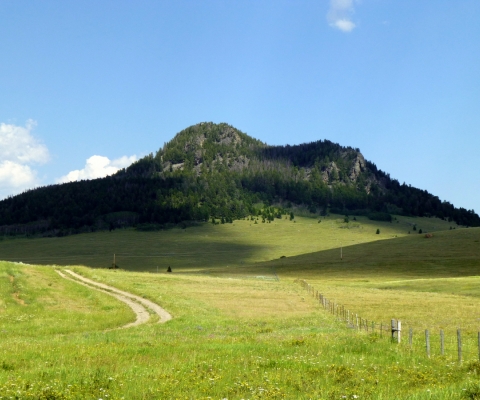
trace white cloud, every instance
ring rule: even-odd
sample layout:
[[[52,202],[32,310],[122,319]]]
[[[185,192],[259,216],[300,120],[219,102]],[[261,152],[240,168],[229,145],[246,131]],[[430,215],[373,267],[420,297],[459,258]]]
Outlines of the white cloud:
[[[74,170],[56,180],[56,183],[64,183],[68,182],[101,178],[115,173],[120,169],[127,167],[137,160],[137,156],[126,156],[113,160],[103,156],[95,155],[86,160],[86,163],[84,168],[80,170]]]
[[[25,127],[2,123],[0,125],[0,161],[4,161],[7,160],[21,164],[26,164],[37,163],[42,164],[48,162],[50,158],[47,147],[31,135],[31,131],[36,127],[36,122],[32,120],[28,120]]]
[[[43,164],[49,161],[50,157],[48,148],[37,139],[31,135],[31,131],[36,127],[36,122],[32,120],[28,120],[25,127],[18,126],[11,124],[0,123],[0,199],[10,195],[17,194],[27,189],[38,186],[37,172],[29,166],[33,164]]]
[[[21,189],[27,187],[35,183],[36,178],[36,172],[31,169],[28,165],[22,165],[8,160],[0,163],[0,189],[6,189],[10,188],[15,189]]]
[[[330,8],[327,14],[327,18],[328,22],[331,26],[340,30],[344,32],[351,32],[357,25],[352,21],[351,17],[354,12],[354,0],[330,0]]]

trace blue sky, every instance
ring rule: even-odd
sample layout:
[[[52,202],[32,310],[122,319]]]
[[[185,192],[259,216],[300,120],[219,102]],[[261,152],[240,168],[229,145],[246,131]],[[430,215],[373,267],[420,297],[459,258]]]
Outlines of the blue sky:
[[[0,199],[35,186],[75,179],[86,179],[110,173],[159,148],[181,130],[201,121],[226,122],[269,144],[294,144],[324,139],[360,149],[366,158],[400,181],[428,191],[458,207],[480,211],[480,2],[476,0],[321,0],[271,1],[261,0],[89,1],[34,1],[0,0]]]

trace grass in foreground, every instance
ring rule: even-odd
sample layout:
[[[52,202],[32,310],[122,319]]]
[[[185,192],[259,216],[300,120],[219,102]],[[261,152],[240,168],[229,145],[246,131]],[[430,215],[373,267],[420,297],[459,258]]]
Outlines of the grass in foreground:
[[[167,274],[136,273],[123,271],[93,270],[76,266],[77,272],[144,296],[159,303],[173,314],[175,319],[164,325],[150,324],[130,329],[105,332],[92,322],[86,330],[71,320],[72,330],[67,334],[34,331],[29,322],[2,318],[2,330],[15,329],[17,333],[3,340],[0,355],[0,396],[17,398],[58,399],[207,399],[343,399],[393,399],[468,398],[480,392],[477,382],[478,363],[470,362],[460,366],[450,357],[435,357],[428,359],[421,353],[411,352],[407,346],[392,345],[385,337],[354,332],[319,308],[295,280],[288,278],[273,282]],[[18,275],[36,274],[44,280],[25,281],[24,292],[41,290],[54,276],[51,268],[2,263],[2,271],[15,267]],[[4,311],[12,315],[28,307],[13,301],[5,304]],[[99,313],[98,306],[91,304],[82,309],[85,315]],[[40,323],[48,312],[44,307],[32,318]],[[57,294],[67,302],[73,296],[69,290]],[[8,298],[10,287],[2,285],[2,298]],[[38,296],[35,303],[45,304]]]
[[[480,317],[478,279],[480,229],[466,229],[436,233],[429,239],[413,234],[372,243],[356,244],[369,238],[358,228],[329,227],[321,237],[319,227],[306,218],[304,223],[286,223],[281,229],[271,224],[251,237],[246,233],[251,227],[219,226],[211,248],[226,248],[225,253],[210,254],[203,260],[194,252],[206,248],[207,238],[197,244],[193,237],[183,239],[188,232],[177,231],[166,241],[174,250],[186,246],[189,250],[185,268],[174,268],[174,274],[134,272],[76,267],[76,271],[95,279],[136,293],[155,301],[172,313],[175,319],[163,325],[152,323],[130,329],[104,332],[106,328],[129,322],[129,310],[109,297],[63,280],[49,267],[0,263],[0,319],[3,336],[0,352],[0,396],[16,398],[57,399],[154,399],[163,398],[196,399],[208,398],[219,399],[343,399],[428,399],[480,398],[478,354],[466,354],[464,364],[458,365],[455,352],[439,357],[437,342],[432,341],[432,358],[425,357],[419,332],[427,325],[433,331],[442,328],[449,334],[460,326],[473,336]],[[305,279],[326,295],[370,320],[388,323],[390,318],[398,318],[416,329],[413,350],[406,344],[392,345],[386,337],[355,332],[324,311],[299,285],[297,279]],[[334,247],[335,235],[343,240],[350,234],[359,240],[353,246],[343,246],[343,261],[337,249],[305,254],[310,243],[304,243],[314,232],[326,249]],[[143,244],[136,232],[125,231],[112,238],[123,238],[123,248],[139,247],[144,252],[154,241]],[[235,253],[236,243],[253,245],[254,239],[260,243],[253,252]],[[57,247],[45,247],[45,254],[53,254],[55,248],[65,257],[69,250],[62,241]],[[189,275],[196,255],[200,266],[196,270],[209,275]],[[86,250],[92,236],[78,236]],[[292,226],[308,235],[287,235]],[[261,263],[262,251],[277,260]],[[92,249],[93,254],[108,242],[102,239]],[[33,250],[40,251],[39,242],[32,241]],[[472,343],[466,337],[467,351],[472,352]],[[284,233],[284,237],[269,235],[276,230]],[[217,257],[222,258],[211,267],[207,263]],[[279,281],[262,279],[277,274]],[[72,305],[75,314],[69,314],[66,305]],[[164,231],[147,238],[162,238]]]

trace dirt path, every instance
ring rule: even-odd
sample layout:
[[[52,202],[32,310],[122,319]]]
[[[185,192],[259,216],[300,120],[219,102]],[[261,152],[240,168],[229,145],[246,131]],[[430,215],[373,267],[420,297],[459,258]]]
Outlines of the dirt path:
[[[159,323],[164,323],[173,318],[170,314],[157,304],[152,302],[151,301],[108,285],[100,283],[84,277],[70,270],[66,269],[65,272],[73,277],[69,277],[59,270],[55,271],[62,277],[83,285],[92,289],[98,290],[114,297],[128,305],[132,309],[136,316],[136,321],[120,327],[120,329],[139,325],[147,322],[150,318],[149,309],[159,316]]]

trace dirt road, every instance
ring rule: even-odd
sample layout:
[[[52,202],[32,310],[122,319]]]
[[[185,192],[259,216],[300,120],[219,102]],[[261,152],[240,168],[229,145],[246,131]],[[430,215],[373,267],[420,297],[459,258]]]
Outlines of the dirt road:
[[[134,294],[120,290],[114,287],[88,279],[70,270],[67,269],[63,271],[70,275],[70,277],[59,270],[55,271],[62,277],[73,281],[95,290],[101,291],[114,297],[128,305],[136,315],[136,320],[133,322],[118,328],[121,329],[139,325],[147,322],[150,318],[150,310],[159,316],[159,323],[164,323],[173,318],[169,313],[157,304]]]

